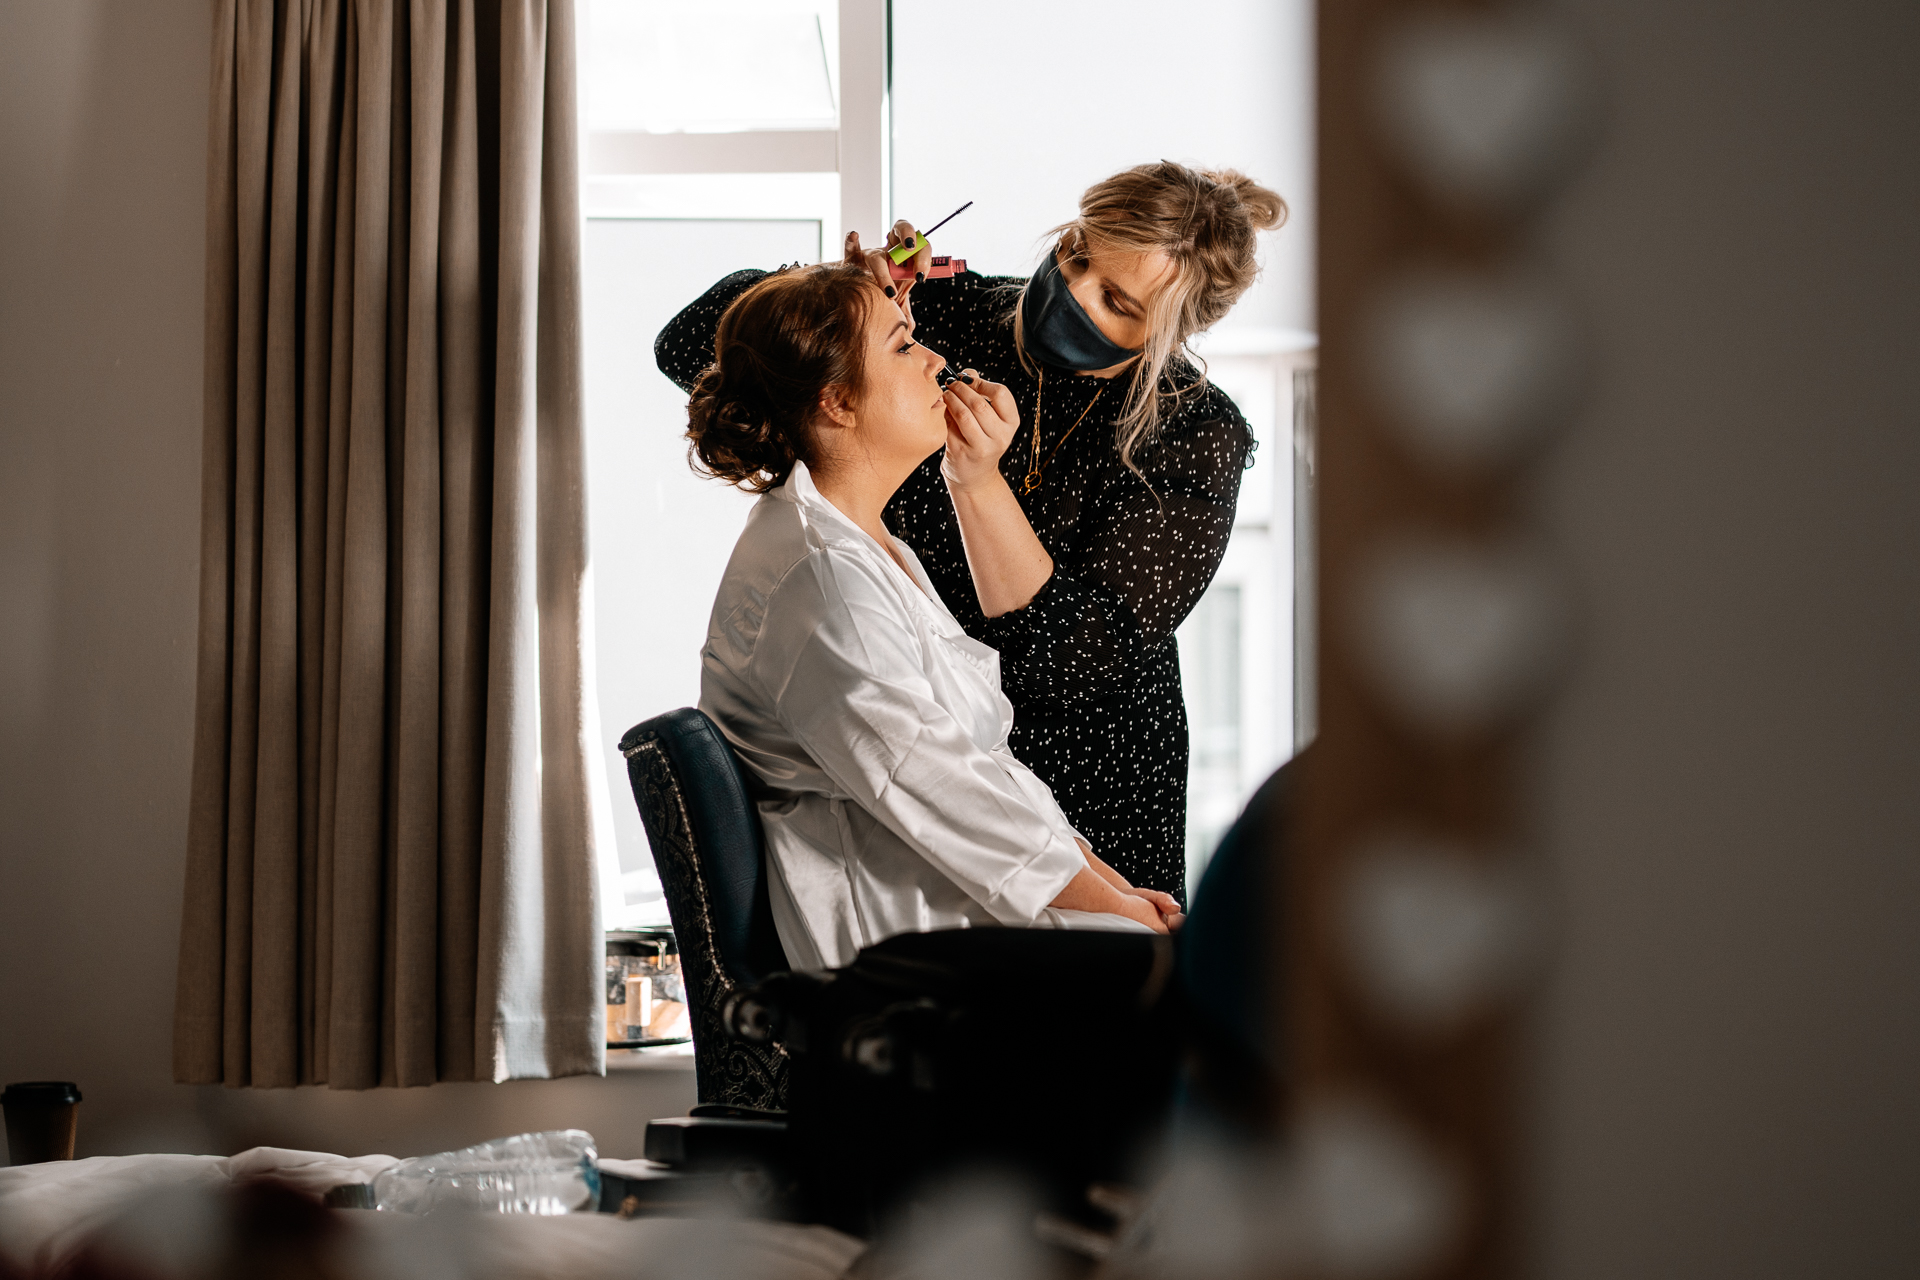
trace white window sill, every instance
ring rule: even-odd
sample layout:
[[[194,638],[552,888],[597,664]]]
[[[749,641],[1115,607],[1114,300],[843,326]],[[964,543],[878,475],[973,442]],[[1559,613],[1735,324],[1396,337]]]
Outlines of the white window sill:
[[[606,1052],[606,1068],[608,1072],[623,1071],[664,1071],[691,1072],[694,1068],[693,1044],[687,1044],[635,1049],[619,1049],[609,1048]]]

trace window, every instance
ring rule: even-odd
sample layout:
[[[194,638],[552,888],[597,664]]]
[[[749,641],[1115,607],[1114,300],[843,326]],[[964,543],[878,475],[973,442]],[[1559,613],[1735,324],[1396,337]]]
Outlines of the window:
[[[1044,230],[1067,218],[1087,183],[1126,165],[1162,156],[1239,166],[1288,196],[1295,222],[1270,253],[1263,281],[1203,348],[1214,376],[1245,411],[1263,447],[1243,482],[1238,524],[1218,581],[1180,632],[1194,745],[1188,852],[1192,876],[1250,790],[1292,750],[1293,479],[1288,442],[1294,370],[1311,362],[1309,179],[1310,36],[1307,0],[1199,0],[1160,46],[1164,64],[1148,75],[1130,66],[1134,32],[1167,27],[1161,5],[1111,0],[1091,26],[1083,8],[981,0],[966,7],[900,0],[585,0],[582,27],[587,407],[600,711],[607,733],[698,699],[698,658],[714,589],[753,499],[693,476],[684,463],[684,399],[655,369],[651,343],[668,318],[729,270],[831,257],[849,228],[871,241],[899,212],[924,224],[970,199],[977,204],[937,238],[976,270],[1023,275],[1032,269]],[[665,922],[651,856],[616,753],[608,752],[619,862],[606,868],[609,927]]]
[[[590,528],[596,588],[595,636],[600,717],[608,733],[699,698],[699,654],[714,591],[753,498],[694,476],[685,463],[685,399],[654,367],[652,341],[671,316],[731,269],[821,259],[842,237],[843,217],[868,230],[885,224],[885,5],[881,0],[586,0],[581,33],[585,127],[585,329]],[[603,868],[608,927],[665,923],[666,916],[649,849],[617,753],[608,752],[618,862]]]
[[[1296,498],[1301,462],[1294,445],[1296,375],[1313,367],[1311,335],[1224,331],[1199,344],[1211,377],[1240,407],[1258,444],[1251,469],[1243,476],[1233,535],[1215,581],[1177,632],[1191,744],[1187,830],[1188,891],[1192,891],[1213,849],[1255,788],[1303,743],[1296,697],[1297,573]]]

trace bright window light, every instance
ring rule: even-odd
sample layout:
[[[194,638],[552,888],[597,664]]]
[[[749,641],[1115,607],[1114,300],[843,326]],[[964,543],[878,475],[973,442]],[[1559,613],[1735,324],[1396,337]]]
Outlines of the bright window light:
[[[837,127],[832,68],[837,37],[821,6],[810,4],[689,4],[682,0],[593,0],[582,47],[587,63],[587,114],[589,130],[661,133],[715,133]]]

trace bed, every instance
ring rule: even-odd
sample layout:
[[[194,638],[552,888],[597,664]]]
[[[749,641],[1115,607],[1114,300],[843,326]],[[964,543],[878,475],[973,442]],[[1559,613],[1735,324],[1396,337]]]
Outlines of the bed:
[[[94,1274],[197,1275],[216,1268],[218,1252],[232,1235],[236,1200],[247,1193],[281,1195],[284,1187],[305,1195],[285,1197],[326,1256],[323,1275],[419,1277],[426,1280],[700,1280],[711,1278],[829,1280],[845,1276],[864,1251],[863,1242],[823,1227],[735,1219],[638,1217],[585,1213],[554,1217],[491,1215],[411,1217],[363,1210],[324,1210],[317,1199],[335,1187],[369,1182],[394,1156],[356,1157],[261,1147],[230,1157],[161,1154],[106,1157],[0,1169],[0,1275],[9,1266],[28,1277],[54,1276],[85,1260]],[[640,1162],[601,1161],[610,1173],[638,1173]]]

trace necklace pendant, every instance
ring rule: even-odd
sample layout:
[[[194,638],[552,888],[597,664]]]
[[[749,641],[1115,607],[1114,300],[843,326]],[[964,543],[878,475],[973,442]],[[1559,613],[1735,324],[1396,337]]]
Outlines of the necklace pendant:
[[[1037,468],[1028,472],[1023,480],[1022,493],[1030,493],[1039,487],[1042,482],[1042,474]]]

